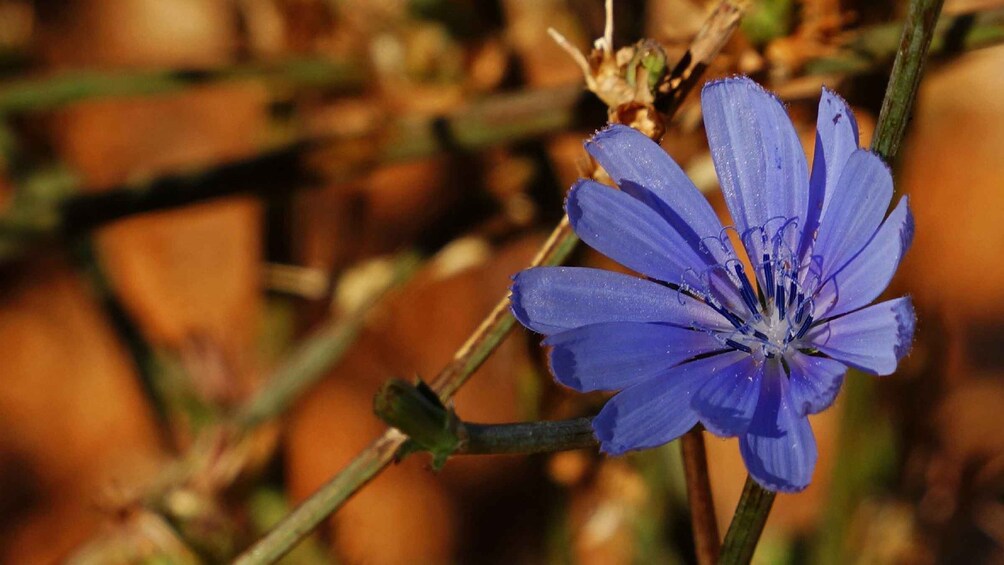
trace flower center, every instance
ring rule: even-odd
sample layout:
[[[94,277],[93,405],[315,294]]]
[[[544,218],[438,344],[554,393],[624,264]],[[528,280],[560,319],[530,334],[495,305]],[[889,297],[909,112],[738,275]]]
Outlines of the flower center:
[[[748,256],[760,260],[753,263],[756,281],[756,289],[742,262],[730,252],[724,264],[716,266],[717,271],[726,275],[718,277],[723,283],[726,278],[735,286],[741,300],[741,305],[725,306],[715,296],[722,296],[720,287],[716,292],[715,284],[708,284],[701,294],[706,303],[724,316],[734,328],[728,332],[715,332],[727,346],[755,355],[769,358],[785,355],[790,347],[797,348],[801,339],[812,325],[813,297],[817,277],[808,265],[803,265],[796,250],[799,245],[796,219],[775,218],[740,235]],[[693,292],[693,286],[681,285],[687,290]]]

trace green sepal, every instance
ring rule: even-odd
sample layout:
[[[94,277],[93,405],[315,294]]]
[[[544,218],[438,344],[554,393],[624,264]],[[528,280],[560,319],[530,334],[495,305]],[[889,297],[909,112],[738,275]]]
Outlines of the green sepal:
[[[389,425],[408,435],[409,439],[399,450],[396,457],[400,460],[414,452],[426,451],[431,452],[433,469],[439,470],[444,466],[448,458],[460,448],[462,441],[462,427],[459,419],[453,410],[446,407],[432,389],[420,379],[414,384],[398,379],[391,379],[382,386],[374,400],[374,411],[379,418]]]

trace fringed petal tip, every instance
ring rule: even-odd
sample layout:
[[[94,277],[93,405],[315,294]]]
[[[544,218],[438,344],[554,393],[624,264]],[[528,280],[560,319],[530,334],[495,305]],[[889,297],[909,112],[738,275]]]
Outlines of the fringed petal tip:
[[[916,323],[916,315],[912,300],[909,296],[906,296],[893,307],[897,325],[897,342],[894,349],[897,362],[903,359],[909,353],[912,348]]]
[[[618,123],[609,123],[602,128],[595,131],[583,144],[588,151],[590,146],[594,145],[601,144],[608,139],[619,135],[636,136],[649,141],[652,140],[639,131],[629,126]]]
[[[794,493],[803,491],[811,482],[818,454],[814,438],[808,422],[803,415],[800,422],[792,422],[792,427],[781,437],[767,437],[748,434],[740,438],[740,451],[750,476],[762,487],[773,492]]]
[[[835,104],[839,106],[835,111],[838,113],[828,117],[835,125],[844,117],[848,119],[856,138],[859,134],[856,118],[850,105],[843,97],[823,84],[821,88],[819,112],[823,111],[823,105],[831,106]]]
[[[900,232],[901,240],[901,259],[903,257],[912,245],[915,229],[915,222],[913,213],[908,200],[908,196],[902,196],[902,202],[906,209],[906,217],[902,228]]]
[[[796,494],[805,490],[812,482],[797,483],[780,480],[776,477],[757,475],[750,471],[750,477],[759,485],[766,490],[777,493],[792,494]]]
[[[787,104],[775,93],[767,89],[757,82],[745,75],[734,75],[705,82],[702,87],[701,96],[703,97],[706,90],[734,85],[740,85],[749,88],[758,94],[762,94],[768,96],[784,108],[787,108]]]

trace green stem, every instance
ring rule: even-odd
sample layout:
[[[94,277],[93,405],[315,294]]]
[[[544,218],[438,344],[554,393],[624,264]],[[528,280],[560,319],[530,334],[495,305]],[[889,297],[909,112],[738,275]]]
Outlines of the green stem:
[[[461,429],[462,444],[456,455],[507,454],[524,454],[562,451],[594,447],[599,444],[593,432],[590,417],[569,420],[503,424],[483,424],[463,423]]]
[[[357,88],[362,86],[364,77],[359,67],[345,62],[322,58],[301,58],[277,62],[239,65],[214,69],[119,71],[77,70],[7,82],[0,89],[0,115],[22,112],[46,111],[89,99],[115,97],[157,95],[175,92],[205,83],[243,81],[257,81],[278,89],[328,87]]]
[[[737,565],[749,563],[757,545],[775,498],[775,493],[767,490],[758,485],[751,477],[747,476],[743,491],[733,518],[725,537],[719,562],[720,565]]]
[[[888,162],[892,162],[898,153],[910,116],[922,74],[922,70],[944,0],[913,0],[910,5],[900,42],[900,46],[892,70],[872,141],[872,148]]]
[[[389,429],[343,469],[335,477],[289,514],[263,538],[235,560],[233,565],[244,565],[276,562],[307,536],[332,509],[340,507],[351,495],[375,477],[394,457],[407,437],[393,429]]]

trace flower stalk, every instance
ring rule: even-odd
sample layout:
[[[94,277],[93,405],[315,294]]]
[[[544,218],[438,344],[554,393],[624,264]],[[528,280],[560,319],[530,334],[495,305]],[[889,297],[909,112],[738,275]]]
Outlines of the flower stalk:
[[[719,563],[721,565],[735,565],[749,563],[755,550],[773,504],[776,494],[763,488],[748,476],[734,516],[726,535]]]
[[[417,451],[429,451],[433,457],[433,468],[440,469],[449,457],[454,455],[525,454],[563,451],[584,448],[595,448],[598,444],[588,417],[567,420],[496,424],[479,424],[461,421],[452,410],[443,404],[428,385],[421,381],[414,385],[399,379],[392,379],[382,386],[374,400],[374,411],[384,422],[410,437],[399,453],[399,458]]]

